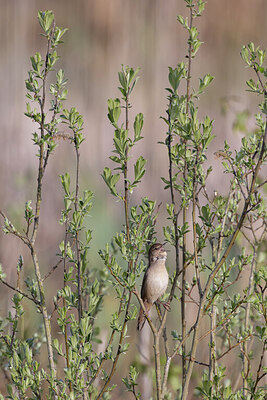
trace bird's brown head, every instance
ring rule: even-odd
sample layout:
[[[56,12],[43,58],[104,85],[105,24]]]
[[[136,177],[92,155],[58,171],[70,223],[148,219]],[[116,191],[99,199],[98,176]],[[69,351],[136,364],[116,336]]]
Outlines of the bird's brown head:
[[[158,260],[166,260],[167,256],[167,253],[164,248],[164,245],[160,244],[161,243],[156,243],[151,246],[149,250],[149,263],[154,262]]]

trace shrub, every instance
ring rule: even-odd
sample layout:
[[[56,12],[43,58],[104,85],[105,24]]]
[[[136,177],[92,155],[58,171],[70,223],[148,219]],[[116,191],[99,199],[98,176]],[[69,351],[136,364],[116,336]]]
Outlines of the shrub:
[[[13,291],[14,318],[10,313],[0,321],[1,366],[8,380],[6,397],[12,399],[110,399],[114,388],[113,379],[119,359],[125,359],[131,346],[127,333],[129,322],[137,318],[136,298],[140,307],[145,308],[136,281],[143,274],[146,264],[142,257],[155,240],[155,225],[161,206],[144,196],[139,204],[133,204],[131,194],[135,192],[145,172],[146,160],[141,154],[136,160],[132,150],[142,138],[143,113],[136,114],[132,124],[129,117],[131,96],[137,82],[139,70],[125,65],[118,74],[120,98],[108,99],[108,118],[114,129],[112,160],[114,168],[105,168],[102,176],[114,199],[120,202],[124,217],[124,226],[99,253],[104,267],[100,270],[89,267],[88,254],[92,233],[87,227],[86,219],[92,208],[93,194],[90,190],[80,191],[80,147],[83,142],[83,118],[75,108],[64,109],[63,105],[67,95],[66,80],[62,69],[57,70],[54,82],[48,84],[48,76],[52,75],[58,59],[58,47],[66,30],[57,27],[52,11],[38,13],[38,19],[47,43],[47,51],[44,57],[38,51],[31,59],[31,65],[26,82],[28,103],[25,115],[38,125],[38,131],[33,134],[33,143],[38,149],[38,175],[35,200],[25,202],[25,229],[21,232],[1,210],[5,233],[19,238],[30,251],[35,274],[22,283],[20,278],[23,260],[20,256],[17,266],[18,286],[14,287],[6,280],[4,270],[0,269],[0,281]],[[266,210],[262,189],[266,181],[260,175],[261,167],[266,161],[266,124],[267,106],[265,52],[251,43],[242,48],[241,56],[255,76],[247,82],[249,91],[263,98],[255,118],[257,127],[250,135],[244,136],[239,150],[234,152],[227,143],[215,153],[228,178],[229,186],[227,196],[208,194],[208,178],[212,169],[208,164],[208,149],[213,137],[213,121],[207,116],[201,121],[198,116],[197,101],[214,78],[209,74],[199,79],[199,85],[193,89],[191,82],[191,68],[201,44],[194,21],[203,14],[205,2],[185,0],[190,17],[178,16],[178,21],[188,33],[187,61],[169,69],[168,106],[164,118],[166,129],[165,139],[161,142],[162,150],[168,153],[168,176],[161,178],[170,194],[170,201],[166,206],[168,221],[163,231],[166,241],[175,253],[175,268],[170,273],[169,291],[165,296],[176,314],[174,331],[170,329],[167,310],[162,311],[157,304],[158,320],[146,316],[153,339],[155,373],[153,378],[156,399],[179,398],[185,400],[194,389],[192,379],[194,364],[205,365],[202,380],[197,379],[196,397],[207,399],[264,399],[263,377],[266,373],[263,362],[266,339],[266,278],[263,242],[266,231]],[[54,295],[56,331],[51,329],[51,317],[47,309],[48,296],[44,288],[45,277],[40,263],[36,239],[40,224],[44,175],[52,152],[56,151],[56,139],[62,136],[68,140],[76,155],[76,171],[74,183],[67,172],[61,176],[64,203],[60,223],[64,225],[65,235],[59,246],[58,264],[49,272],[49,277],[59,265],[63,266],[62,288]],[[44,330],[25,340],[18,327],[24,312],[23,301],[30,301],[42,316]],[[106,325],[109,330],[109,339],[101,353],[95,344],[100,342],[100,330],[97,324],[97,317],[101,316],[104,298],[115,291],[119,303]],[[143,373],[141,364],[132,359],[129,371],[122,379],[125,388],[137,399],[142,399],[138,385],[138,374]],[[233,349],[239,349],[240,361],[240,382],[235,383],[227,373],[223,361]],[[210,337],[207,346],[208,362],[199,361],[197,351],[206,337]],[[194,304],[195,322],[190,326],[188,322],[188,300]],[[238,284],[244,271],[249,271],[249,276],[244,285],[241,291]],[[39,359],[38,353],[46,345],[47,360]],[[173,368],[178,355],[181,362],[181,374]],[[67,133],[60,130],[63,123],[67,126]],[[61,340],[55,336],[59,329]]]

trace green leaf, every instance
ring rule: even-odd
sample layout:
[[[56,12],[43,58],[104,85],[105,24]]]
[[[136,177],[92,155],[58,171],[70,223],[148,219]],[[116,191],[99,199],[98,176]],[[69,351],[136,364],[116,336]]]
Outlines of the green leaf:
[[[120,178],[120,174],[116,174],[112,175],[111,169],[105,166],[102,176],[105,182],[113,195],[118,196],[117,192],[115,187]]]
[[[67,28],[64,29],[57,27],[55,29],[53,41],[53,45],[56,46],[61,43],[63,43],[61,39],[63,36],[68,30]]]
[[[211,211],[209,205],[205,205],[207,206],[202,206],[201,211],[202,211],[202,215],[200,215],[200,217],[205,224],[206,225],[210,227],[211,227]]]
[[[42,29],[43,29],[46,35],[48,35],[52,26],[52,24],[54,20],[54,14],[52,11],[48,10],[43,12],[41,11],[38,12],[38,20]]]
[[[266,55],[266,51],[265,50],[263,51],[258,49],[257,52],[257,53],[259,60],[259,64],[261,67],[263,63],[264,63]],[[263,72],[262,70],[261,72]]]
[[[119,71],[118,73],[119,81],[122,86],[122,87],[125,91],[126,93],[127,91],[127,82],[125,74],[123,72]]]
[[[141,135],[141,131],[143,126],[144,118],[143,114],[141,113],[140,113],[136,115],[134,123],[134,138],[135,142],[136,142],[142,138]]]
[[[198,92],[199,94],[203,92],[206,87],[213,81],[214,77],[209,74],[206,74],[203,78],[203,79],[200,78],[199,90]]]
[[[92,326],[90,322],[90,317],[85,317],[81,319],[80,326],[81,333],[84,338],[86,338],[92,331]]]
[[[184,27],[184,28],[189,29],[188,20],[187,16],[185,19],[183,16],[179,15],[177,17],[178,22]]]
[[[67,173],[63,174],[65,175],[60,175],[62,185],[66,194],[69,195],[70,193],[70,175]]]
[[[115,126],[117,126],[117,123],[120,116],[121,110],[120,100],[117,98],[115,99],[108,99],[108,117],[111,123]]]
[[[129,68],[128,73],[129,73],[129,77],[128,82],[129,80],[129,85],[131,85],[131,84],[135,78],[137,79],[134,81],[137,81],[138,77],[136,78],[137,74],[139,73],[140,69],[139,67],[135,70],[132,68],[127,67]]]
[[[173,70],[170,66],[169,69],[169,81],[175,93],[177,91],[179,84],[180,83],[178,78],[177,75],[177,69],[175,69]]]
[[[118,75],[120,83],[122,87],[119,87],[119,89],[123,95],[124,100],[126,100],[126,98],[132,91],[138,79],[136,76],[140,70],[140,67],[135,70],[131,67],[127,66],[124,68],[123,64],[122,66],[122,71],[118,72]]]
[[[168,74],[169,81],[173,89],[174,93],[176,93],[178,88],[181,81],[185,76],[186,70],[185,65],[182,61],[182,63],[179,63],[177,67],[174,69],[173,70],[170,66],[169,69],[169,76]]]
[[[245,47],[247,46],[243,46],[241,52],[240,52],[242,59],[247,63],[245,64],[251,65],[249,58],[249,53],[247,48]]]
[[[130,346],[130,344],[128,343],[123,343],[125,344],[121,344],[120,347],[120,353],[126,353],[128,350]]]
[[[180,339],[180,335],[179,335],[177,330],[173,330],[172,329],[171,334],[173,338],[173,339],[178,340]]]
[[[145,168],[144,168],[146,164],[146,160],[141,156],[140,156],[137,161],[134,167],[134,173],[135,177],[134,184],[139,183],[141,179],[143,176],[145,172]]]
[[[180,110],[180,106],[178,105],[174,105],[170,106],[170,107],[168,111],[170,117],[170,121],[173,122],[178,118]]]

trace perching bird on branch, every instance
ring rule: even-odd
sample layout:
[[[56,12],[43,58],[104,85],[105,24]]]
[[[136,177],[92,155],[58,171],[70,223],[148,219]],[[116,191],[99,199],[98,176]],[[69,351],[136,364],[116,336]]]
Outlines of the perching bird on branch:
[[[143,301],[147,316],[152,306],[165,292],[167,288],[169,278],[168,273],[166,269],[165,262],[167,257],[167,253],[164,248],[162,244],[157,243],[152,245],[149,251],[148,260],[149,258],[149,264],[144,276],[141,291],[141,297]],[[138,330],[141,330],[144,325],[146,318],[145,314],[141,306],[140,308],[137,327]],[[170,305],[164,304],[165,308],[168,309]]]

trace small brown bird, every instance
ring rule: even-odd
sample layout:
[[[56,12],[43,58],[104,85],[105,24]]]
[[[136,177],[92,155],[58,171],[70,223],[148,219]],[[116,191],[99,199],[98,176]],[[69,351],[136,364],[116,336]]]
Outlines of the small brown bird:
[[[144,276],[141,291],[141,297],[144,303],[147,315],[148,315],[150,310],[152,306],[165,292],[167,288],[168,284],[169,277],[165,265],[167,254],[162,244],[156,243],[150,247],[148,258],[149,258],[149,264]],[[144,325],[146,319],[145,314],[142,308],[140,306],[137,328],[140,331]]]

